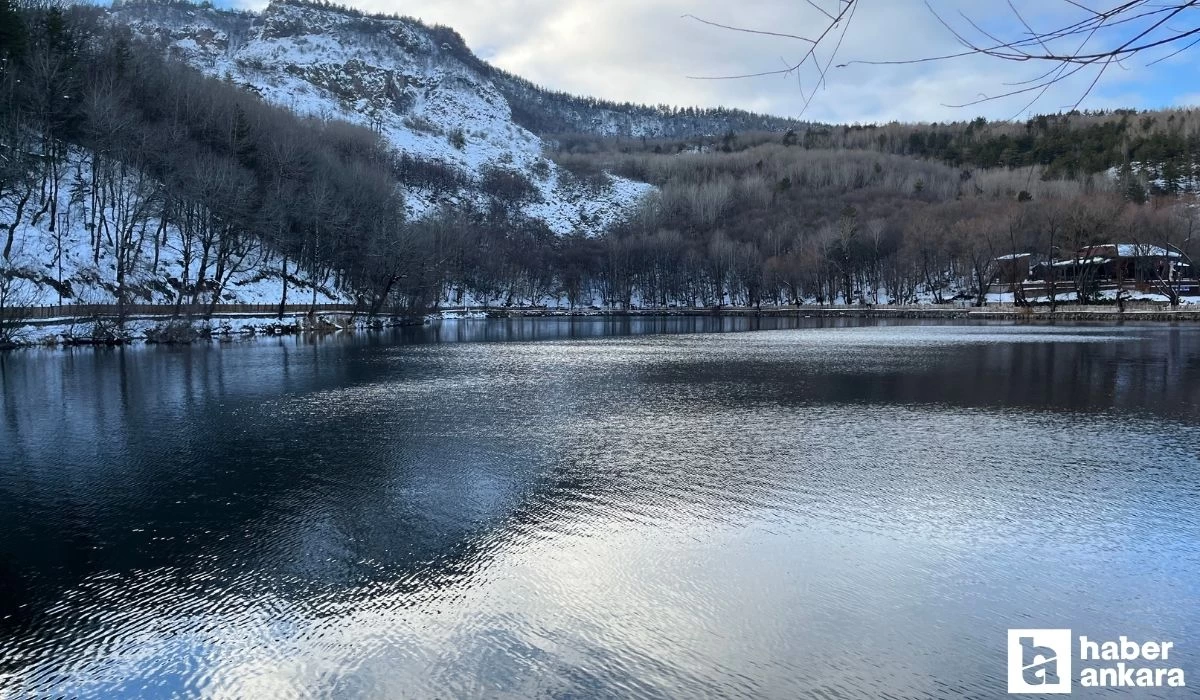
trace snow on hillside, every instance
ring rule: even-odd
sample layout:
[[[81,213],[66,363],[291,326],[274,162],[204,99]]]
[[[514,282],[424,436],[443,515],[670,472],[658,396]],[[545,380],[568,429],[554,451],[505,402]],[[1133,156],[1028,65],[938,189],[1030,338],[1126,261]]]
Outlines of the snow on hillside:
[[[594,235],[626,216],[653,187],[613,176],[600,190],[583,184],[542,156],[542,140],[514,122],[509,103],[493,83],[458,57],[451,43],[441,42],[425,27],[410,20],[365,18],[336,10],[273,2],[259,15],[171,5],[128,5],[116,7],[110,15],[144,37],[164,44],[167,51],[206,73],[238,83],[271,102],[307,116],[341,119],[374,129],[401,152],[424,159],[440,161],[462,171],[477,186],[487,168],[510,169],[530,179],[540,195],[522,207],[527,215],[544,220],[555,233],[587,232]],[[441,206],[460,204],[465,199],[484,206],[487,198],[477,187],[446,195],[409,187],[405,193],[410,216],[418,217]]]
[[[66,304],[112,304],[116,301],[118,258],[124,259],[128,303],[176,303],[181,287],[194,285],[201,278],[211,281],[217,272],[212,252],[206,255],[201,241],[193,237],[188,241],[175,226],[162,226],[158,217],[148,217],[122,237],[119,232],[123,215],[114,201],[101,208],[89,208],[87,197],[83,194],[91,177],[90,158],[79,152],[71,152],[58,198],[56,214],[25,215],[15,229],[12,255],[4,267],[16,273],[8,304],[26,306]],[[261,245],[250,245],[229,259],[218,301],[223,303],[272,304],[281,302],[284,284],[280,260]],[[288,268],[288,303],[308,303],[314,300],[314,287],[307,273]],[[354,301],[335,290],[331,280],[316,281],[316,303],[342,303]],[[0,200],[0,212],[6,219],[12,215],[13,201]],[[211,303],[214,290],[197,293],[195,303]],[[140,198],[133,195],[121,205],[140,206]],[[190,292],[185,301],[194,301]]]
[[[1200,194],[1200,174],[1181,169],[1173,173],[1165,164],[1140,161],[1132,161],[1130,165],[1130,172],[1138,181],[1142,182],[1153,192],[1162,192],[1192,194]],[[1123,177],[1122,168],[1118,166],[1112,166],[1104,173],[1111,181],[1120,183]]]

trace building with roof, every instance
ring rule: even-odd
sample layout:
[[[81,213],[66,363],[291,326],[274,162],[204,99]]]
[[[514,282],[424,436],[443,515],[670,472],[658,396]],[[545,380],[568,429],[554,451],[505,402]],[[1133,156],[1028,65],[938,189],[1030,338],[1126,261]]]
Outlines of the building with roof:
[[[992,285],[1000,291],[1013,293],[1020,298],[1035,300],[1056,296],[1062,298],[1075,294],[1082,298],[1095,296],[1120,297],[1118,290],[1154,293],[1168,296],[1200,294],[1200,286],[1190,259],[1176,248],[1137,243],[1108,243],[1083,247],[1060,259],[1038,259],[1033,253],[1013,253],[994,258]]]
[[[1083,277],[1096,282],[1110,282],[1129,283],[1133,286],[1151,283],[1171,283],[1191,278],[1192,272],[1190,262],[1181,252],[1155,245],[1132,243],[1112,243],[1088,246],[1077,251],[1072,256],[1062,260],[1041,262],[1031,267],[1030,278],[1041,281],[1077,281]]]

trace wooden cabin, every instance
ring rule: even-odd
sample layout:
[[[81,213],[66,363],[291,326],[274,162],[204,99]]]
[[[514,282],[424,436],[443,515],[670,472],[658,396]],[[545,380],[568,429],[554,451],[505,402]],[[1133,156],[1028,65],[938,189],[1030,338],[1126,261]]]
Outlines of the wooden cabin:
[[[1061,260],[1042,262],[1031,267],[1030,279],[1041,281],[1069,282],[1084,277],[1100,282],[1128,282],[1135,286],[1157,281],[1174,282],[1192,277],[1191,266],[1181,252],[1154,245],[1129,243],[1114,243],[1089,246],[1076,251],[1072,257]]]

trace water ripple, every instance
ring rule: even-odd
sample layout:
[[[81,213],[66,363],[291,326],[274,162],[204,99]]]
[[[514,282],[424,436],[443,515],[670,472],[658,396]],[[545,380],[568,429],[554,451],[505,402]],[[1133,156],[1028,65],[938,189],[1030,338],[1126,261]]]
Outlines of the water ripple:
[[[995,697],[1003,686],[1003,630],[1012,626],[1061,626],[1200,644],[1200,405],[1193,389],[1200,381],[1200,332],[1189,329],[836,323],[798,330],[668,336],[635,334],[705,330],[701,322],[580,325],[549,322],[466,325],[407,342],[260,343],[174,353],[22,354],[0,363],[0,502],[9,526],[0,539],[0,689],[2,697],[711,697],[926,698]]]

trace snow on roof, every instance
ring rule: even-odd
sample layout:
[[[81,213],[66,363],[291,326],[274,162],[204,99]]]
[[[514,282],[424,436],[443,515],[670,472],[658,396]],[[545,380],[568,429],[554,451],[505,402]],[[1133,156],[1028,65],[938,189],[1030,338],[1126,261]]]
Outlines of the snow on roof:
[[[1022,258],[1031,257],[1032,253],[1012,253],[997,257],[996,260],[1014,260]]]
[[[1102,264],[1110,261],[1110,258],[1100,256],[1096,256],[1088,259],[1072,259],[1060,261],[1052,263],[1052,266],[1057,267],[1090,264]]]
[[[1114,244],[1120,257],[1126,258],[1135,257],[1165,257],[1178,258],[1182,257],[1180,253],[1157,246],[1145,244],[1122,243]]]

